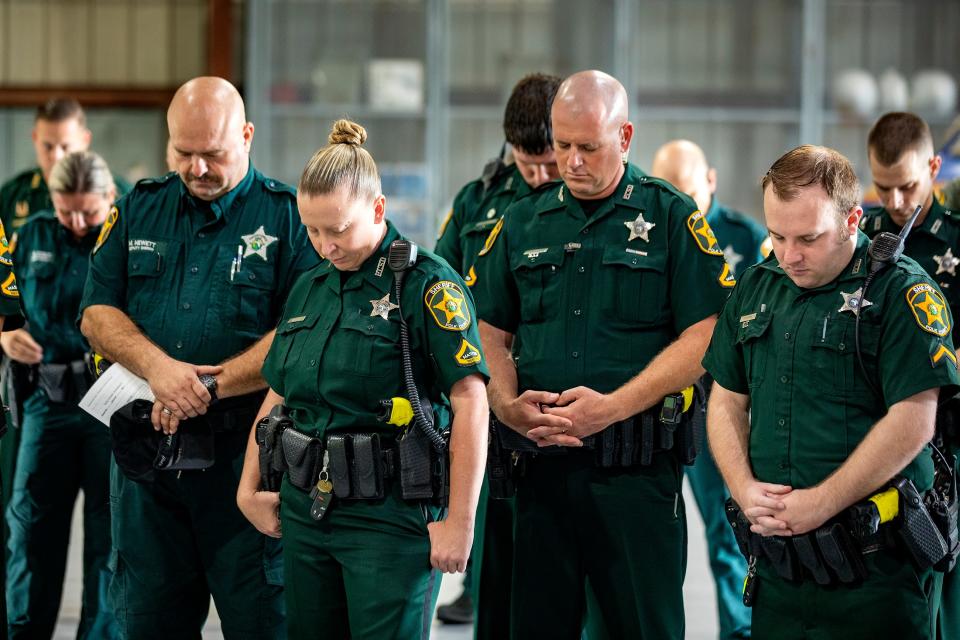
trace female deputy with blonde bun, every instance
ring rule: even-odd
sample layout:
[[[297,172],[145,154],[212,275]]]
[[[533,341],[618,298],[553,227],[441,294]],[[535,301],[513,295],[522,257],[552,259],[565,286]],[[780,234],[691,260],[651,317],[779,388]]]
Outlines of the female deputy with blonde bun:
[[[445,262],[421,248],[415,264],[406,271],[398,301],[393,273],[387,263],[391,243],[403,238],[385,217],[386,207],[375,162],[365,149],[366,131],[355,123],[340,119],[333,126],[328,145],[316,152],[305,167],[298,186],[298,208],[312,245],[325,261],[301,277],[292,290],[262,371],[271,388],[257,419],[282,402],[293,421],[281,438],[287,470],[279,494],[260,490],[258,448],[252,431],[237,499],[242,512],[264,534],[282,538],[289,638],[427,638],[439,585],[438,572],[463,572],[473,539],[474,516],[483,470],[487,430],[486,367],[481,351],[472,298],[458,274]],[[382,401],[392,399],[398,407],[408,397],[401,346],[401,321],[408,327],[413,379],[436,432],[449,432],[449,510],[445,515],[438,499],[404,500],[401,482],[400,441],[423,436],[414,423],[402,428],[378,420]]]

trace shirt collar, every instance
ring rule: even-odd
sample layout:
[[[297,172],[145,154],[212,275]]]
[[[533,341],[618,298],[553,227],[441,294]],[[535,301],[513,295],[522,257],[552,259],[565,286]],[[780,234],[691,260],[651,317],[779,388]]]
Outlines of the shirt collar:
[[[868,249],[870,241],[866,234],[858,229],[857,234],[857,241],[853,256],[840,274],[831,282],[812,289],[805,289],[798,286],[792,281],[779,264],[775,257],[760,263],[759,268],[768,270],[783,276],[787,286],[799,292],[831,290],[843,282],[864,279],[868,273],[869,263]]]
[[[390,244],[401,237],[394,225],[389,220],[386,221],[387,231],[382,241],[375,252],[365,261],[357,271],[352,273],[343,283],[343,290],[349,290],[361,287],[362,280],[366,280],[383,292],[389,291],[393,283],[393,274],[387,263]],[[313,278],[326,278],[327,284],[334,290],[339,292],[341,288],[341,278],[335,276],[340,272],[328,261],[324,261]]]

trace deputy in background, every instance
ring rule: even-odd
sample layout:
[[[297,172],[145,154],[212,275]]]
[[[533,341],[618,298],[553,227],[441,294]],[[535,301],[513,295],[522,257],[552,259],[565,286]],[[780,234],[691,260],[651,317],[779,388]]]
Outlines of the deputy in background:
[[[921,210],[906,241],[904,253],[914,259],[936,282],[950,307],[951,315],[960,309],[960,282],[957,271],[960,261],[960,211],[941,203],[935,196],[934,185],[943,160],[934,150],[932,135],[926,122],[914,113],[894,112],[882,115],[868,134],[868,155],[873,181],[883,206],[866,211],[860,226],[870,238],[882,232],[898,233],[919,205]],[[942,600],[938,616],[940,638],[960,637],[960,582],[953,571],[944,575]],[[960,432],[951,428],[950,433],[940,433],[951,453],[960,453]],[[942,409],[957,414],[956,426],[960,429],[960,416],[954,404]],[[957,337],[955,325],[952,332],[954,341]]]
[[[51,638],[60,606],[74,503],[81,489],[84,495],[82,604],[77,637],[94,639],[116,637],[110,609],[100,598],[106,594],[110,545],[109,484],[110,436],[104,426],[76,406],[91,382],[84,358],[90,348],[75,324],[91,251],[116,197],[113,179],[105,160],[91,151],[76,151],[57,161],[47,178],[55,209],[35,214],[20,229],[17,242],[10,253],[17,265],[20,296],[29,327],[0,334],[0,341],[6,354],[26,367],[16,369],[33,379],[36,391],[22,402],[21,441],[11,503],[6,514],[11,534],[8,546],[8,625],[11,638]]]
[[[715,382],[708,411],[709,444],[734,500],[730,508],[751,566],[744,585],[744,602],[753,605],[752,631],[758,638],[859,637],[933,638],[941,576],[932,567],[944,558],[922,556],[928,545],[916,522],[932,523],[927,504],[943,499],[941,483],[934,494],[934,463],[929,446],[941,387],[953,394],[958,381],[956,356],[951,339],[952,318],[938,286],[911,258],[894,259],[858,232],[860,186],[850,161],[832,149],[805,145],[779,157],[762,180],[764,212],[775,255],[745,272],[725,306],[703,363]]]
[[[762,259],[762,247],[767,236],[763,226],[744,214],[720,204],[714,196],[717,186],[717,171],[709,166],[701,148],[689,140],[673,140],[660,147],[654,155],[651,175],[669,182],[692,198],[700,211],[707,212],[707,221],[717,238],[733,278],[741,271]],[[742,582],[747,570],[746,562],[739,552],[734,536],[725,516],[724,504],[729,495],[707,447],[702,447],[694,465],[685,470],[705,527],[709,560],[715,583],[719,624],[719,636],[722,640],[750,637],[750,610],[743,605],[741,596]],[[703,381],[707,389],[713,382],[706,375]]]
[[[256,531],[242,516],[234,501],[248,429],[262,401],[266,384],[259,371],[273,338],[273,331],[294,280],[317,262],[297,216],[294,189],[259,173],[248,159],[255,126],[246,120],[242,98],[229,81],[201,76],[178,88],[166,116],[179,171],[141,182],[116,204],[95,243],[81,305],[81,329],[97,353],[146,379],[156,399],[145,411],[117,412],[112,421],[115,461],[111,466],[111,510],[116,567],[109,594],[125,639],[198,637],[213,595],[225,638],[285,638],[279,545]],[[201,453],[190,457],[191,469],[174,448],[158,449],[156,462],[130,461],[131,448],[116,445],[117,425],[134,434],[162,430],[161,444]]]
[[[481,177],[465,185],[456,196],[450,214],[442,227],[436,253],[447,260],[472,287],[476,277],[474,264],[484,242],[509,205],[549,181],[559,177],[555,159],[549,110],[562,78],[541,74],[532,74],[521,79],[512,91],[504,112],[503,129],[507,145],[500,156],[486,166]],[[489,499],[489,487],[485,481],[478,508],[475,544],[464,580],[464,591],[453,603],[438,607],[437,617],[444,622],[471,622],[474,618],[474,602],[476,606],[475,638],[505,638],[509,633],[511,572],[513,552],[513,499]]]
[[[704,373],[698,364],[731,281],[712,230],[692,200],[664,181],[650,178],[625,161],[635,129],[627,116],[627,93],[617,80],[599,71],[584,71],[563,81],[551,107],[554,148],[563,183],[551,183],[511,205],[489,238],[476,265],[481,334],[491,369],[489,396],[493,412],[523,449],[522,476],[518,478],[511,637],[579,638],[585,614],[587,579],[595,593],[601,622],[612,637],[682,638],[684,625],[682,586],[686,554],[686,532],[681,486],[682,441],[689,442],[689,405],[683,392]]]
[[[284,474],[279,498],[275,492],[262,491],[256,432],[251,432],[237,501],[246,516],[267,536],[283,535],[289,638],[427,638],[440,582],[438,572],[463,572],[473,540],[474,518],[483,472],[488,410],[485,393],[486,366],[479,345],[472,300],[462,280],[448,264],[428,251],[415,251],[386,218],[386,205],[374,159],[362,148],[367,132],[355,123],[341,119],[334,124],[327,145],[316,152],[305,167],[298,186],[297,206],[314,248],[326,261],[299,279],[291,292],[262,372],[271,387],[258,417],[283,415],[281,442]]]

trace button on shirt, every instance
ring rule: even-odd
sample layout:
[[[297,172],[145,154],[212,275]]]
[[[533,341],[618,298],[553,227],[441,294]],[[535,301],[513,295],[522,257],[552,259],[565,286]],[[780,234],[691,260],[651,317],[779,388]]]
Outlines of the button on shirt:
[[[294,189],[260,174],[251,165],[245,178],[233,190],[210,203],[191,196],[177,175],[172,173],[157,179],[140,181],[129,195],[121,199],[105,224],[92,256],[81,308],[102,303],[122,310],[163,350],[181,361],[214,364],[238,353],[275,327],[286,295],[298,275],[319,262],[297,214]]]
[[[751,416],[749,455],[756,479],[805,489],[822,481],[844,462],[891,405],[927,389],[958,384],[956,357],[950,335],[952,320],[940,293],[917,263],[907,257],[881,272],[869,287],[864,303],[855,296],[868,274],[867,237],[860,232],[853,258],[835,281],[814,289],[801,289],[787,277],[773,256],[744,273],[721,314],[703,365],[723,388],[750,396]],[[929,450],[921,453],[904,471],[922,491],[931,486],[933,471]],[[860,343],[864,364],[879,395],[868,386],[856,361],[854,308],[861,310]]]

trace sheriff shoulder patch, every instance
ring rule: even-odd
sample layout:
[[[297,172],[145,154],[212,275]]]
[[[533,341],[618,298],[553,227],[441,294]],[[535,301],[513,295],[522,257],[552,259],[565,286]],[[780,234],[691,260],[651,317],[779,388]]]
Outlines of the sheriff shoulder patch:
[[[7,266],[12,266],[13,262],[11,256],[12,248],[8,242],[2,222],[0,222],[0,264]]]
[[[503,226],[504,218],[501,217],[488,236],[481,250],[479,251],[478,256],[484,256],[491,250]]]
[[[689,216],[686,223],[688,228],[701,251],[708,254],[713,255],[722,256],[723,253],[713,232],[706,219],[706,215],[702,212],[698,210]]]
[[[910,287],[906,293],[906,300],[910,309],[913,314],[918,325],[925,331],[941,337],[948,335],[951,329],[948,307],[942,295],[931,285],[927,283],[922,283]]]
[[[938,342],[937,345],[930,357],[932,366],[935,367],[940,364],[950,362],[956,370],[958,364],[956,354],[946,347],[942,342]]]
[[[15,274],[11,272],[0,286],[0,293],[5,296],[11,298],[20,298],[19,293],[15,278]]]
[[[725,288],[733,288],[736,284],[736,280],[731,271],[729,264],[725,263],[722,271],[718,279],[720,285]]]
[[[470,310],[466,302],[464,294],[457,284],[448,280],[443,280],[436,283],[429,288],[425,296],[425,303],[428,310],[435,321],[442,329],[450,331],[462,331],[468,328],[471,322]]]
[[[458,351],[455,356],[456,362],[461,366],[470,366],[479,363],[482,359],[479,349],[471,344],[465,339],[461,339],[461,342]]]
[[[101,229],[93,250],[94,255],[101,248],[108,238],[118,219],[119,212],[115,205],[111,209],[109,214]]]

